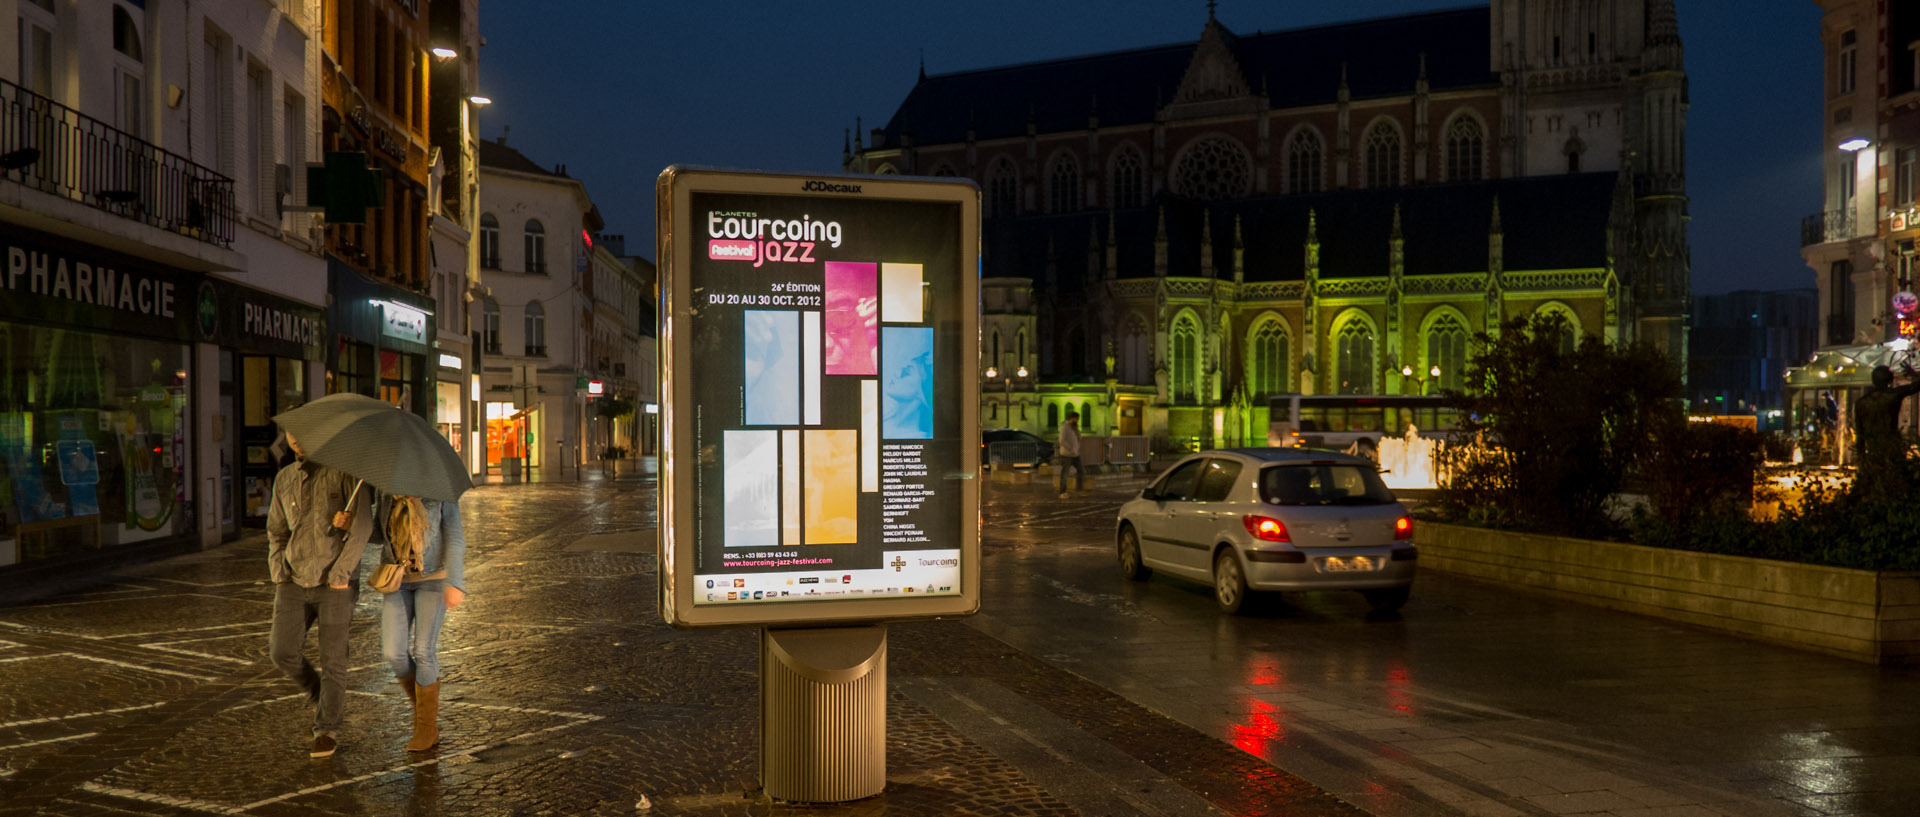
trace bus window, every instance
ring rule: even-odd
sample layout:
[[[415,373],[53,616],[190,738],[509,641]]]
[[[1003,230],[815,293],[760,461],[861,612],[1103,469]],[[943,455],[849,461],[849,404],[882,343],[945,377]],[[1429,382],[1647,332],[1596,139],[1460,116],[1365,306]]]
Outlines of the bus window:
[[[1383,427],[1383,411],[1378,408],[1355,408],[1348,411],[1348,422],[1345,430],[1359,432],[1377,432]]]

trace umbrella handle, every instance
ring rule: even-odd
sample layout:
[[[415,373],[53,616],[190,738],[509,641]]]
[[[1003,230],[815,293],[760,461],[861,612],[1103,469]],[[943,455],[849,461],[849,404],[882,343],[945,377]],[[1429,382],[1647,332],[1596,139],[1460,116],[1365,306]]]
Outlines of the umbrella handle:
[[[346,503],[345,511],[351,513],[358,496],[365,484],[365,480],[358,480]],[[329,524],[332,531],[338,534],[343,544],[351,535],[351,528],[343,529],[333,525],[330,518]]]

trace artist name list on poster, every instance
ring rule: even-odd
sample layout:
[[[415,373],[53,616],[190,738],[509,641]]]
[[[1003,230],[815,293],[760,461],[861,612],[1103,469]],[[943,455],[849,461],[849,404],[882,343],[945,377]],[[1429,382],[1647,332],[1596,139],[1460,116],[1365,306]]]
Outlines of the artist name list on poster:
[[[773,282],[766,285],[765,291],[739,293],[712,291],[707,292],[707,304],[717,306],[770,307],[821,307],[825,303],[822,284],[805,282]]]
[[[882,448],[882,540],[885,545],[929,544],[931,540],[917,520],[924,500],[933,495],[924,458],[926,446],[922,444],[884,444]]]

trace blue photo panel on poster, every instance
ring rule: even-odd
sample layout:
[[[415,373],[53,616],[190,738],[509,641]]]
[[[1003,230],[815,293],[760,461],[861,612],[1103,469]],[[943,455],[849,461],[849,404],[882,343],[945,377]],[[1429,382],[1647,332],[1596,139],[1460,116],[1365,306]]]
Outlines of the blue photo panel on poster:
[[[769,311],[751,310],[743,312],[743,371],[744,423],[748,425],[796,425],[800,423],[800,357],[801,347],[799,313],[791,311]]]
[[[883,382],[882,437],[889,439],[931,439],[933,435],[933,329],[926,327],[882,327],[881,348]]]
[[[726,430],[723,435],[725,465],[724,528],[724,546],[730,547],[778,546],[779,482],[778,432],[773,430]]]

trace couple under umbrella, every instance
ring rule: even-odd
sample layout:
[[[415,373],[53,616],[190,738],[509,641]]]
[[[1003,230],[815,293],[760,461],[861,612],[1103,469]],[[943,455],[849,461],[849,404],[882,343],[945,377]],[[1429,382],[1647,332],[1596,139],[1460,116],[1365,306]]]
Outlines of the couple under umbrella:
[[[425,419],[379,400],[355,394],[334,394],[275,416],[297,458],[276,476],[268,511],[269,571],[276,587],[270,649],[275,666],[302,687],[317,708],[309,757],[328,758],[337,750],[345,695],[348,630],[355,601],[361,555],[377,525],[387,540],[374,585],[383,592],[381,635],[383,655],[409,699],[413,718],[408,751],[425,751],[438,744],[439,669],[436,643],[446,613],[465,600],[464,539],[457,498],[473,485],[457,453]],[[318,623],[320,664],[317,669],[302,654],[306,633]]]

